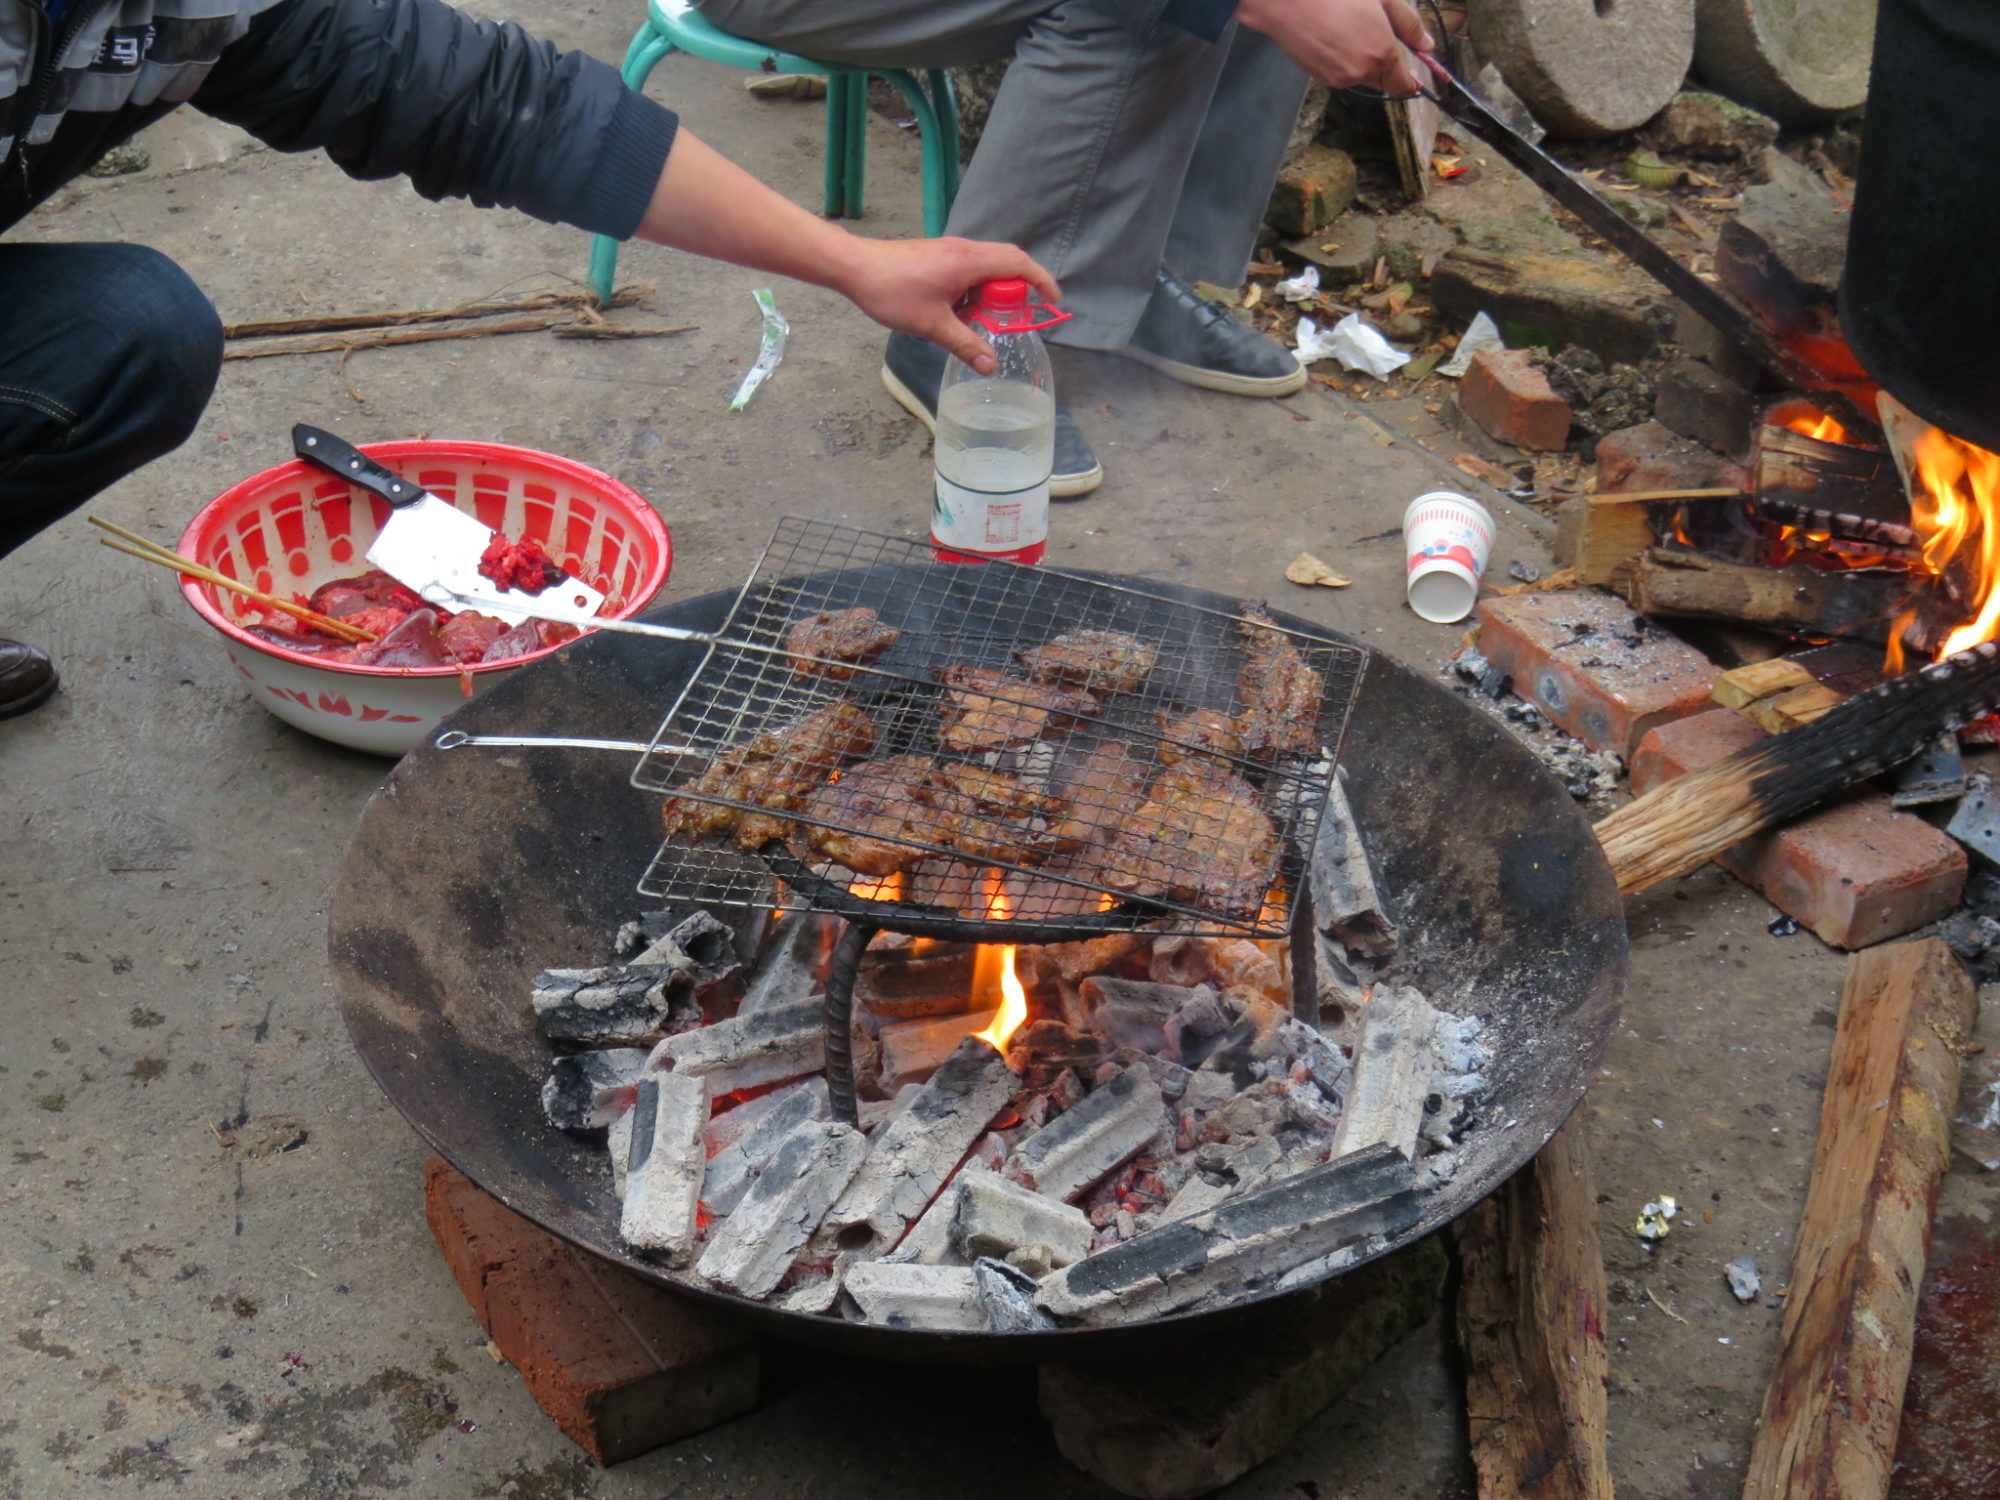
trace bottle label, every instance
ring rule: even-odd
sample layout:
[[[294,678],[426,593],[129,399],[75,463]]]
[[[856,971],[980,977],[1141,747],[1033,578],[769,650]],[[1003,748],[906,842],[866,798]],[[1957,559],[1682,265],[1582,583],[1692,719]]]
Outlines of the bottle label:
[[[1022,562],[1039,561],[1044,552],[1048,526],[1050,480],[1045,477],[1035,485],[1009,492],[986,492],[963,487],[938,474],[931,527],[934,542],[941,548]]]

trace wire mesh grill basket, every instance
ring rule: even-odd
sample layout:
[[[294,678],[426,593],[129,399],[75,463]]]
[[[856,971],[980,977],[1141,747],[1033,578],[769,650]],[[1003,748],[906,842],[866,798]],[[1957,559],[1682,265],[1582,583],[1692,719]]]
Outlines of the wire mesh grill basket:
[[[1196,607],[1128,585],[1042,567],[935,564],[926,544],[820,521],[785,518],[633,773],[633,785],[665,794],[669,835],[639,885],[649,899],[776,909],[815,904],[814,890],[863,897],[882,926],[920,908],[986,925],[1000,942],[1010,926],[1154,927],[1188,933],[1283,936],[1367,657],[1364,649],[1278,628],[1253,605],[1251,618]],[[795,628],[822,615],[869,609],[894,640],[870,658],[840,661]]]

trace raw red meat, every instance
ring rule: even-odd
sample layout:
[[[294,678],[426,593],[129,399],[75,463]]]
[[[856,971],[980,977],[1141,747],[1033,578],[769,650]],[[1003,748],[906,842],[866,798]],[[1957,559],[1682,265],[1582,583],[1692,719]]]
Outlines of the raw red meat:
[[[497,532],[481,557],[477,572],[503,590],[516,589],[531,595],[537,595],[551,585],[562,581],[567,575],[549,556],[539,542],[531,538],[513,542]]]

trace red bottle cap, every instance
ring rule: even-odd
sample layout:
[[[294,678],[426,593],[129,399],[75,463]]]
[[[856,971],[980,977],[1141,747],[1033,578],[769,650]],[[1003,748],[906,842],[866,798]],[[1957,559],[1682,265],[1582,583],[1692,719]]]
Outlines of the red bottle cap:
[[[966,321],[982,327],[991,335],[1040,330],[1070,319],[1072,315],[1049,306],[1031,301],[1029,284],[1024,278],[1005,278],[983,282],[972,295],[971,303],[962,314]]]

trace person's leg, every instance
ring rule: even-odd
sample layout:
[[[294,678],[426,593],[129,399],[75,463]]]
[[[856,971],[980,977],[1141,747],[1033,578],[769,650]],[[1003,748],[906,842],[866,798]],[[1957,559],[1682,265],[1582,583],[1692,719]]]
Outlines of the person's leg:
[[[4,556],[126,474],[175,448],[191,434],[218,378],[222,349],[221,325],[212,305],[180,268],[157,251],[125,244],[0,244],[0,406],[0,556]]]
[[[824,0],[696,0],[702,16],[727,33],[775,46],[818,61],[887,68],[961,67],[1008,57],[1033,17],[1050,8],[1050,0],[874,0],[832,6]]]
[[[1163,259],[1183,279],[1233,287],[1242,283],[1286,148],[1304,102],[1309,78],[1268,39],[1238,24],[1223,37],[1230,50],[1187,169]]]
[[[0,461],[0,558],[120,478],[179,445],[193,430],[219,374],[223,339],[216,311],[182,271],[158,252],[123,244],[0,244]],[[56,690],[57,674],[45,654],[16,640],[0,639],[0,718],[36,708]]]

